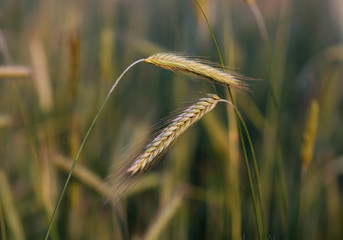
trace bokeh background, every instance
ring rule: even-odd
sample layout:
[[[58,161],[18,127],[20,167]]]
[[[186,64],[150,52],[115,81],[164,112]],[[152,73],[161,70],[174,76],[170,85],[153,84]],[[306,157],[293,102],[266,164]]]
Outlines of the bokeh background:
[[[0,239],[44,239],[51,216],[73,160],[84,136],[101,103],[116,78],[132,61],[160,52],[179,52],[188,56],[197,56],[219,63],[219,58],[206,22],[196,2],[192,0],[80,0],[76,1],[30,0],[0,0]],[[339,0],[270,1],[266,0],[201,0],[201,4],[209,20],[227,68],[245,76],[251,91],[233,90],[237,105],[247,124],[255,148],[260,176],[268,239],[342,239],[343,235],[343,104],[342,98],[343,54],[343,2]],[[177,74],[141,62],[126,74],[111,97],[88,140],[59,209],[49,239],[258,239],[247,174],[234,116],[231,108],[222,103],[182,136],[156,166],[115,205],[104,203],[112,189],[104,183],[114,164],[128,155],[138,138],[156,130],[153,126],[173,111],[184,107],[209,92],[216,92],[224,99],[227,91],[221,86],[214,87],[206,81]],[[307,166],[302,154],[305,145],[303,135],[314,121],[319,128],[313,138],[313,157]],[[307,120],[313,101],[319,105],[319,113],[310,124]]]

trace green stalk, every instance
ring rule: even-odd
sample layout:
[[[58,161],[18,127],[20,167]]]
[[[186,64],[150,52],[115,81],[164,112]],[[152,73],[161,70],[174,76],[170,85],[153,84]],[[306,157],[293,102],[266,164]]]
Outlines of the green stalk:
[[[6,230],[4,220],[5,222],[4,218],[4,214],[2,210],[2,202],[0,202],[0,224],[1,236],[2,238],[0,239],[7,240],[6,234]]]
[[[225,100],[225,102],[230,104],[233,107],[236,114],[237,120],[241,122],[243,126],[245,133],[248,139],[249,145],[252,152],[252,156],[255,157],[255,154],[253,146],[250,138],[249,135],[248,129],[244,120],[244,119],[240,113],[237,108],[232,102],[228,101]],[[248,169],[249,180],[251,185],[252,185],[252,183],[250,173],[250,169]],[[241,137],[241,141],[243,146],[244,151],[245,151],[245,147],[242,141],[243,140]],[[241,128],[239,128],[240,132],[240,136],[242,136],[242,133]],[[257,165],[254,164],[254,168],[256,172],[256,169]],[[248,165],[247,158],[246,160],[246,164]],[[246,156],[246,153],[245,154]],[[254,193],[254,190],[253,191]]]
[[[232,104],[234,107],[236,120],[237,122],[237,126],[239,133],[243,150],[245,161],[249,179],[251,193],[253,201],[255,216],[259,235],[259,239],[261,239],[261,235],[258,218],[256,201],[250,170],[249,164],[246,151],[245,144],[243,138],[242,132],[238,115],[239,115],[242,121],[243,119],[238,112],[235,106],[235,104],[230,87],[227,87]],[[265,223],[264,211],[261,190],[259,176],[256,158],[254,148],[249,133],[243,120],[242,122],[244,126],[252,156],[258,192],[258,196],[260,205],[260,211],[262,223],[263,235],[264,239],[267,239]],[[219,49],[217,42],[209,22],[205,13],[203,9],[198,0],[196,0],[199,7],[205,19],[209,29],[217,51],[223,69],[225,72],[225,66],[221,55]]]
[[[271,77],[269,77],[267,82],[270,90],[271,99],[274,104],[276,108],[279,108],[279,102],[275,95],[276,89],[276,88],[275,84],[272,84],[271,80],[272,75],[271,73],[273,70],[271,66],[272,60],[271,62],[272,56],[271,41],[267,30],[266,25],[260,10],[255,1],[253,0],[254,1],[249,0],[251,1],[246,1],[248,4],[252,12],[263,40],[264,45],[266,54],[266,66],[267,72],[269,72],[271,76]]]
[[[300,224],[302,201],[302,191],[303,193],[305,183],[304,182],[304,177],[306,174],[306,172],[302,170],[300,177],[300,184],[298,193],[298,197],[296,207],[295,218],[295,222],[292,234],[292,239],[296,240],[299,239]]]
[[[52,216],[49,225],[46,235],[45,240],[47,240],[49,236],[52,227],[56,214],[61,202],[74,169],[82,151],[89,136],[98,118],[109,98],[115,88],[125,73],[132,67],[138,63],[144,61],[144,59],[139,59],[126,68],[123,72],[117,79],[113,85],[102,103],[97,112],[83,140],[76,156],[74,160],[71,168],[69,172],[68,176],[61,193],[60,194],[57,202]]]

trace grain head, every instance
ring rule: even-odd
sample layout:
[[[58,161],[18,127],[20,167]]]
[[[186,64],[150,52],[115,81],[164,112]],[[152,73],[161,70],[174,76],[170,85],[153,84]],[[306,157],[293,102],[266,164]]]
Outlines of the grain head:
[[[169,70],[175,71],[186,74],[195,75],[195,76],[205,78],[220,84],[225,85],[231,86],[237,88],[245,88],[246,84],[239,80],[233,75],[226,72],[221,71],[221,70],[210,65],[195,59],[191,59],[170,53],[158,53],[148,57],[144,61]]]

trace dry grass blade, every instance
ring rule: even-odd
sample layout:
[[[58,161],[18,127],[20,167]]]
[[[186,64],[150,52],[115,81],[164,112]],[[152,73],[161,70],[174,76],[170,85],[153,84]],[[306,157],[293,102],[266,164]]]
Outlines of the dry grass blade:
[[[145,170],[150,167],[154,160],[169,147],[172,142],[174,141],[181,135],[189,128],[200,119],[207,113],[213,109],[220,100],[218,96],[214,94],[210,94],[207,98],[202,98],[195,104],[186,109],[179,115],[175,118],[172,121],[167,127],[163,129],[161,133],[155,137],[151,143],[146,146],[142,154],[140,154],[129,168],[127,172],[134,174],[140,171]]]
[[[34,79],[38,95],[39,103],[41,108],[44,112],[48,112],[52,110],[54,104],[53,101],[53,96],[50,76],[48,66],[49,66],[48,62],[47,55],[42,39],[37,36],[33,36],[29,43],[29,48],[31,53]]]
[[[161,209],[156,217],[155,221],[151,224],[147,231],[145,235],[142,239],[145,240],[152,240],[159,239],[161,233],[167,226],[170,221],[176,213],[181,207],[183,198],[187,192],[188,189],[184,186],[180,186],[165,206]]]
[[[13,195],[11,191],[11,187],[9,182],[5,173],[1,168],[0,170],[0,205],[2,205],[5,223],[6,226],[8,227],[11,238],[20,240],[25,239],[24,230],[18,213],[14,203]]]
[[[26,78],[30,77],[31,73],[30,69],[28,67],[22,66],[1,66],[0,69],[0,78]]]
[[[112,190],[104,183],[100,177],[95,174],[90,170],[84,166],[79,164],[74,171],[74,176],[82,183],[89,188],[93,190],[106,198],[112,194]],[[126,194],[133,195],[151,188],[158,186],[160,177],[160,175],[155,173],[156,174],[150,174],[143,179],[136,185]],[[59,169],[68,173],[72,165],[72,160],[67,157],[60,154],[56,153],[53,158],[53,164]]]
[[[188,74],[194,75],[208,79],[220,84],[229,85],[233,87],[240,88],[246,88],[246,84],[239,80],[231,74],[222,71],[216,68],[202,62],[194,59],[190,59],[170,53],[157,53],[145,59],[144,61],[169,70],[176,71]]]

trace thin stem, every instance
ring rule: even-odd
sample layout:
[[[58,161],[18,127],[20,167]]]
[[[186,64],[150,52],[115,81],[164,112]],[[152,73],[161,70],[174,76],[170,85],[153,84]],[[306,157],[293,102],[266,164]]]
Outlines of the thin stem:
[[[225,68],[223,60],[219,50],[219,48],[215,37],[207,17],[201,5],[198,0],[196,0],[197,3],[204,17],[207,24],[213,40],[218,54],[218,56],[220,60],[220,62],[222,66],[223,70],[225,70]]]
[[[252,183],[250,170],[245,145],[243,138],[239,119],[238,118],[238,114],[235,104],[233,96],[231,90],[229,86],[227,87],[232,104],[234,106],[237,125],[242,145],[244,156],[248,174],[250,185],[251,193],[253,201],[254,209],[259,236],[259,239],[261,239],[261,235],[260,230],[258,218],[255,194]],[[250,135],[244,123],[245,130],[248,140],[252,155],[255,175],[257,184],[258,191],[258,195],[260,206],[261,217],[262,221],[263,235],[266,240],[266,228],[265,224],[264,211],[260,184],[257,163],[255,154]],[[219,49],[217,42],[209,22],[205,13],[203,9],[198,0],[196,0],[197,3],[206,21],[216,48],[222,67],[225,72],[225,67]]]
[[[268,52],[270,52],[271,44],[268,32],[266,26],[266,25],[260,10],[255,1],[247,1],[254,16],[259,29],[264,42],[265,42],[266,47],[268,50]]]
[[[266,240],[267,238],[265,226],[264,210],[261,193],[260,179],[259,178],[258,169],[255,152],[254,149],[248,130],[244,120],[241,114],[239,113],[237,108],[233,105],[231,106],[233,106],[236,113],[239,117],[242,124],[247,137],[253,160],[254,171],[255,171],[256,182],[258,190],[258,195],[261,212],[261,217],[263,229],[264,230],[263,235]],[[229,103],[231,104],[232,103],[228,102]]]
[[[251,194],[252,195],[254,211],[258,230],[259,238],[261,238],[260,226],[259,223],[257,209],[255,193],[252,180],[249,164],[247,155],[245,145],[243,138],[241,126],[239,125],[241,121],[246,134],[249,140],[250,150],[251,148],[252,154],[254,157],[255,155],[253,145],[252,145],[248,130],[244,120],[242,116],[239,112],[236,106],[231,102],[227,100],[222,99],[221,101],[229,104],[234,108],[238,128],[241,142],[243,150],[245,161],[245,162],[247,169],[249,182]],[[260,206],[263,211],[263,207],[260,200]],[[256,172],[256,168],[253,169],[255,169]],[[254,166],[255,167],[255,163]]]
[[[4,214],[2,210],[2,202],[0,202],[0,224],[1,236],[2,238],[0,239],[7,240],[6,234],[6,230],[4,220]]]
[[[302,170],[301,172],[300,179],[300,184],[298,193],[298,197],[297,202],[295,216],[295,222],[293,231],[292,235],[292,239],[296,240],[299,239],[299,234],[301,219],[301,214],[302,200],[302,196],[305,183],[304,182],[304,176],[306,175],[306,171]]]
[[[270,89],[270,92],[273,103],[274,103],[276,108],[279,108],[279,102],[275,95],[276,89],[275,85],[271,81],[272,74],[271,73],[273,70],[271,66],[272,50],[272,48],[270,38],[267,30],[266,25],[260,10],[255,1],[253,0],[247,1],[249,0],[245,1],[247,2],[254,16],[259,30],[264,43],[266,54],[266,67],[271,76],[269,77],[267,82]]]
[[[237,126],[243,150],[245,162],[247,170],[252,198],[256,221],[257,227],[258,229],[259,239],[262,239],[259,221],[258,219],[257,208],[255,193],[252,181],[251,173],[250,172],[250,168],[247,155],[241,127],[239,119],[239,117],[242,118],[235,106],[235,115],[237,123]],[[258,174],[257,166],[254,151],[253,145],[251,144],[251,140],[250,135],[247,129],[245,123],[244,126],[246,133],[250,146],[253,157],[255,176],[256,176],[256,180],[258,187],[258,195],[260,204],[260,208],[262,221],[263,235],[265,234],[264,214],[263,209],[261,193]],[[233,104],[234,104],[232,95],[231,90],[228,86],[228,88],[229,93],[232,103]]]
[[[140,59],[134,62],[125,69],[122,73],[117,79],[110,90],[103,103],[104,104],[107,100],[109,96],[113,91],[123,76],[129,69],[135,65],[140,62],[142,62],[146,59]]]
[[[264,239],[267,239],[266,227],[265,220],[263,203],[262,198],[262,194],[258,169],[255,152],[254,149],[251,139],[251,138],[245,123],[242,117],[240,116],[242,124],[243,124],[246,134],[249,144],[253,160],[253,163],[256,181],[258,193],[258,197],[260,206],[261,216],[263,235]],[[235,112],[237,112],[238,113],[236,109]]]
[[[83,140],[75,158],[72,165],[62,191],[59,197],[57,202],[52,216],[50,222],[49,227],[46,234],[45,240],[47,240],[49,236],[56,214],[61,202],[74,169],[81,153],[90,134],[99,116],[108,100],[110,96],[121,79],[126,72],[132,67],[138,63],[143,61],[146,59],[139,59],[127,67],[123,72],[117,79],[113,85],[102,103],[97,112]]]
[[[267,239],[266,231],[265,226],[264,210],[261,193],[260,179],[259,178],[258,169],[255,152],[254,149],[248,130],[244,120],[242,116],[239,112],[237,108],[231,102],[227,101],[224,101],[230,104],[234,109],[236,114],[239,118],[242,123],[243,127],[247,137],[253,160],[254,171],[255,171],[256,182],[258,190],[258,196],[260,205],[261,213],[261,217],[263,229],[264,232],[263,233],[264,238]]]

